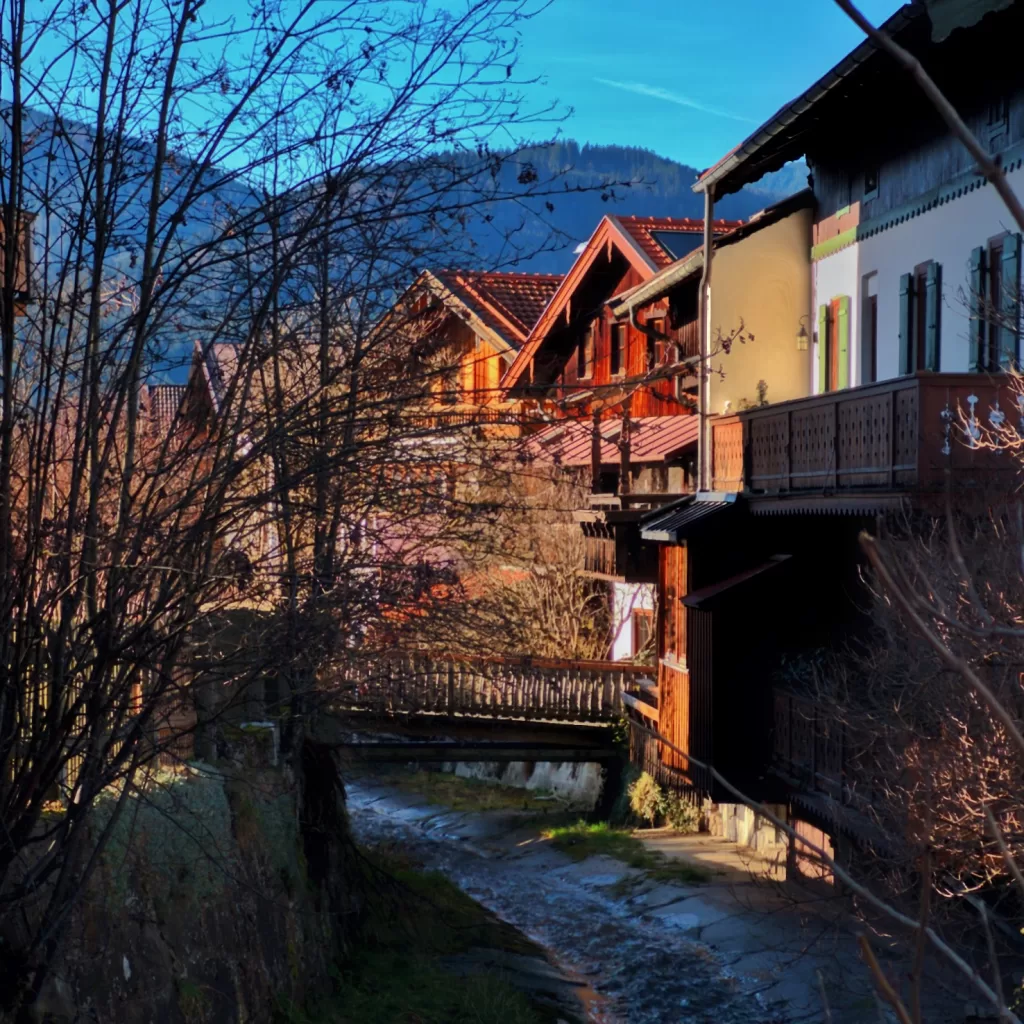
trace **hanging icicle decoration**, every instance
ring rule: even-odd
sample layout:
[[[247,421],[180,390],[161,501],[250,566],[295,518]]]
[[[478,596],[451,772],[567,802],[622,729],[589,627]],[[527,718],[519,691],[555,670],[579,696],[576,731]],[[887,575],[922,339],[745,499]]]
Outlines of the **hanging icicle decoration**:
[[[951,429],[953,417],[953,413],[949,406],[948,397],[945,407],[940,413],[940,419],[942,420],[944,432],[944,443],[941,450],[942,454],[948,458],[951,454]]]
[[[970,413],[965,430],[968,440],[968,447],[974,449],[978,447],[981,435],[981,429],[976,414],[976,406],[979,400],[976,395],[972,394],[967,397],[967,402],[970,408]]]

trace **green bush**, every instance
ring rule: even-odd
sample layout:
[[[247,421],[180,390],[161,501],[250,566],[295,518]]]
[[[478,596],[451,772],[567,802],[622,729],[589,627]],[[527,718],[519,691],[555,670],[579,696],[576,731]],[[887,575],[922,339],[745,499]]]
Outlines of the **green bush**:
[[[686,800],[677,793],[668,792],[663,795],[659,804],[658,811],[670,827],[677,832],[688,834],[697,833],[700,829],[700,811],[696,806]]]
[[[631,809],[638,817],[652,825],[659,813],[664,797],[660,786],[649,773],[645,772],[628,788]]]

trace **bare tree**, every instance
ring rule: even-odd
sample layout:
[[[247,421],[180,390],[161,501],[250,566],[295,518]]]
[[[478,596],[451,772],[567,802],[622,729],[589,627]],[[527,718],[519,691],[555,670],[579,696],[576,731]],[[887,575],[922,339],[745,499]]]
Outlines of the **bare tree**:
[[[553,112],[524,106],[515,54],[517,26],[534,11],[524,0],[475,0],[456,12],[424,4],[254,2],[245,18],[221,20],[203,1],[80,4],[3,0],[2,62],[10,90],[0,115],[0,197],[4,253],[0,308],[0,917],[5,961],[0,1007],[25,1006],[37,995],[60,948],[62,929],[146,763],[179,750],[180,740],[218,708],[198,707],[213,689],[240,695],[253,680],[270,681],[296,723],[329,659],[360,641],[383,638],[396,609],[408,604],[408,573],[466,536],[466,510],[436,478],[439,464],[465,474],[483,449],[470,443],[440,460],[436,434],[414,415],[437,371],[403,348],[404,334],[376,328],[393,295],[423,264],[471,259],[500,202],[532,217],[529,199],[559,188],[516,158],[516,132]],[[180,405],[149,385],[190,366],[190,381]],[[114,793],[116,812],[97,827],[90,810],[102,793]],[[490,248],[519,256],[510,236]],[[42,813],[56,797],[61,814]]]

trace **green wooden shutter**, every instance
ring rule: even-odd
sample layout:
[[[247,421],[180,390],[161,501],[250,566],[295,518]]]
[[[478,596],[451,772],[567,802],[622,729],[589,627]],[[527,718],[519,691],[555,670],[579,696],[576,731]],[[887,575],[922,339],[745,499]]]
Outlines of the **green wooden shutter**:
[[[1021,235],[1011,234],[1004,239],[1002,253],[1001,321],[999,335],[1003,345],[999,363],[1004,367],[1017,364],[1019,358],[1018,345],[1018,330],[1020,311]]]
[[[818,326],[818,393],[823,394],[828,390],[828,305],[819,305]]]
[[[969,329],[970,359],[974,372],[982,372],[987,369],[983,351],[984,325],[982,319],[983,282],[984,266],[984,248],[979,246],[971,251],[970,258]]]
[[[900,309],[899,332],[899,374],[906,374],[912,372],[913,365],[912,324],[913,294],[913,276],[908,273],[900,276]]]
[[[849,347],[850,325],[849,321],[850,301],[849,296],[843,296],[838,299],[838,321],[837,325],[838,345],[838,364],[837,385],[839,389],[847,388],[849,384]]]
[[[941,264],[933,261],[927,266],[926,289],[926,304],[927,314],[925,340],[925,369],[937,372],[940,368],[941,308],[942,295],[941,278]]]

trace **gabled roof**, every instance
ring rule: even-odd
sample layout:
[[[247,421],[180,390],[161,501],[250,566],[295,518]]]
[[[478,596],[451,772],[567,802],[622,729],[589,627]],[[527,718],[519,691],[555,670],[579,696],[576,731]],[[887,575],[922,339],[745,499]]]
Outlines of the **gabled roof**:
[[[433,272],[434,276],[471,311],[517,350],[522,346],[537,320],[558,288],[563,276],[548,274],[451,270]]]
[[[696,445],[699,431],[699,417],[695,415],[638,417],[631,420],[630,459],[632,464],[664,463]],[[566,418],[530,436],[524,444],[527,457],[537,461],[551,462],[562,467],[582,467],[591,465],[592,427],[589,423]],[[601,465],[618,465],[621,461],[621,452],[617,442],[621,434],[621,419],[610,419],[601,421]]]
[[[628,315],[630,308],[638,308],[661,299],[681,283],[702,271],[704,262],[702,249],[698,249],[663,268],[647,280],[615,296],[609,300],[613,315],[620,319]],[[772,225],[803,209],[814,207],[814,195],[810,189],[806,189],[764,209],[731,231],[715,239],[714,248],[716,252]]]
[[[439,328],[445,316],[450,314],[462,320],[510,363],[525,341],[533,324],[556,291],[562,279],[562,275],[460,270],[422,270],[388,317],[422,310],[422,298],[428,292],[439,304],[436,308],[441,319],[422,320],[423,312],[416,313],[420,318],[418,331],[429,333]]]
[[[702,244],[703,219],[605,215],[583,248],[573,266],[562,280],[550,301],[536,322],[505,378],[506,386],[514,386],[524,374],[559,315],[565,311],[574,293],[598,257],[609,247],[615,247],[645,280]],[[716,234],[730,231],[742,225],[742,221],[717,220],[713,223]]]

